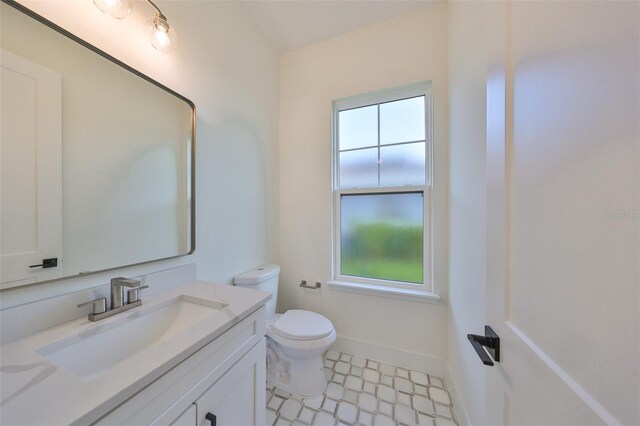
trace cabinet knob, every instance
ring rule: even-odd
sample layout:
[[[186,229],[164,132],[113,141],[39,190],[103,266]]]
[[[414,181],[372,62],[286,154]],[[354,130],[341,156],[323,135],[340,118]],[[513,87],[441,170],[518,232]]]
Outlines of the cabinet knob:
[[[216,426],[217,419],[216,415],[215,415],[210,412],[208,412],[205,417],[205,419],[210,421],[211,426]]]

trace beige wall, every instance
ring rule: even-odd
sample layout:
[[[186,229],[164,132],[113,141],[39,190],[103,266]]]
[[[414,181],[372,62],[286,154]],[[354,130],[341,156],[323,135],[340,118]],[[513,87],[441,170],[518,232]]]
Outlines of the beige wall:
[[[339,335],[396,349],[444,359],[446,342],[447,250],[448,131],[447,122],[447,4],[439,4],[284,54],[280,62],[280,234],[279,259],[282,269],[280,287],[279,311],[294,308],[309,309],[326,315],[334,324]],[[300,280],[327,282],[331,278],[332,226],[331,167],[331,107],[334,99],[426,80],[433,83],[435,154],[433,202],[435,206],[435,288],[444,300],[435,305],[339,291],[325,286],[318,292],[298,288]]]
[[[142,2],[134,2],[134,12],[125,20],[115,20],[99,11],[91,1],[66,2],[23,1],[24,4],[133,67],[189,98],[196,104],[196,167],[197,234],[195,255],[131,268],[120,269],[103,274],[65,280],[1,293],[2,308],[107,282],[108,278],[119,275],[132,276],[197,261],[199,278],[229,284],[234,275],[264,262],[275,260],[277,235],[277,54],[268,43],[252,18],[241,4],[230,2],[211,2],[191,1],[158,3],[178,34],[178,50],[170,54],[162,54],[151,47],[144,36],[143,23],[154,11]]]

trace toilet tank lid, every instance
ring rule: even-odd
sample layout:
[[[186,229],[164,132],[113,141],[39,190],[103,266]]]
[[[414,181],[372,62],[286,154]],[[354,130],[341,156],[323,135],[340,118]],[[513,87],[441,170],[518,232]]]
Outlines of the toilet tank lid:
[[[280,273],[280,269],[279,265],[271,264],[265,264],[265,265],[255,268],[240,274],[234,277],[234,284],[247,285],[257,284],[265,281]]]

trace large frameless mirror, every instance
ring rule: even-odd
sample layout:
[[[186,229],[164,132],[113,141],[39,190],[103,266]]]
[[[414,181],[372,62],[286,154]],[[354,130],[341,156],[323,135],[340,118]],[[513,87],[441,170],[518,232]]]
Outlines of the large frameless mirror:
[[[0,236],[0,290],[189,254],[195,249],[193,171],[195,107],[191,101],[120,62],[11,0],[2,0],[0,18],[1,67]]]

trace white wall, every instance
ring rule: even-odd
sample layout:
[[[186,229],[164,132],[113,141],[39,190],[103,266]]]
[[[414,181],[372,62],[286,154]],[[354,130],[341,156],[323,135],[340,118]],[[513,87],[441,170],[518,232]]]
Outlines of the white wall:
[[[279,260],[281,267],[279,311],[294,308],[310,309],[327,316],[334,324],[340,336],[437,358],[444,359],[446,343],[447,247],[448,132],[447,121],[447,5],[443,3],[282,54],[280,62],[280,233]],[[325,282],[331,278],[332,224],[331,165],[331,116],[332,100],[344,97],[431,79],[433,85],[435,150],[434,178],[435,230],[435,287],[444,299],[439,305],[426,304],[338,291],[324,286],[320,291],[304,290],[298,287],[301,280]]]
[[[175,27],[179,38],[178,50],[170,54],[163,54],[154,50],[144,36],[143,23],[154,11],[142,2],[134,2],[134,12],[125,20],[115,20],[99,11],[89,0],[69,2],[23,1],[25,5],[133,67],[189,98],[196,104],[196,170],[196,255],[95,275],[2,292],[1,304],[3,308],[33,300],[105,283],[109,277],[120,275],[132,276],[196,261],[200,279],[229,283],[234,275],[276,257],[277,239],[277,56],[243,6],[239,3],[190,1],[170,2],[161,1],[157,4]]]
[[[467,333],[484,334],[485,314],[486,242],[486,76],[486,4],[482,2],[449,2],[449,81],[450,187],[449,295],[447,361],[452,379],[456,386],[461,407],[465,407],[468,420],[473,424],[481,424],[484,419],[485,387],[485,369],[466,337]]]

